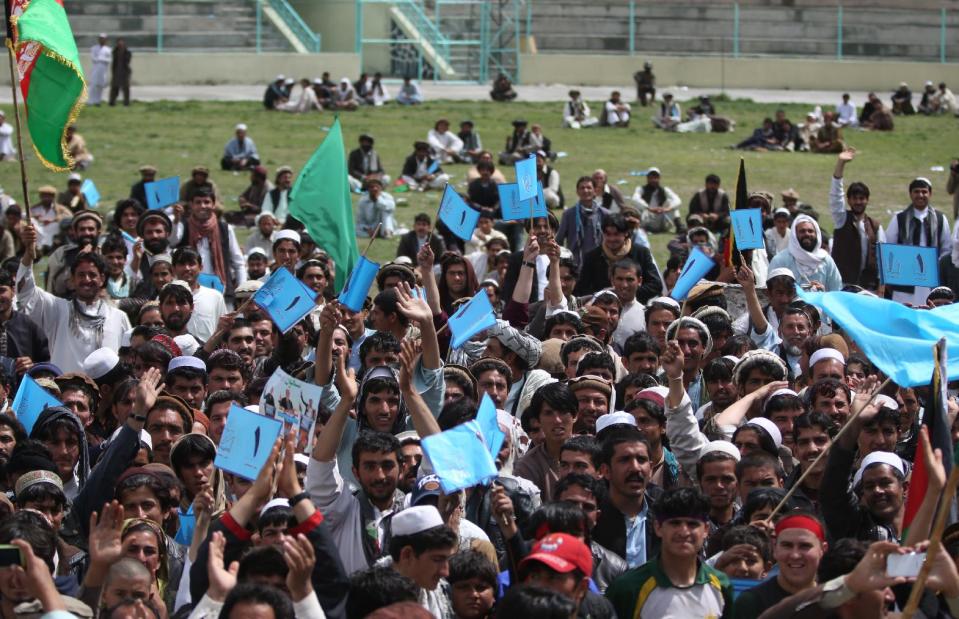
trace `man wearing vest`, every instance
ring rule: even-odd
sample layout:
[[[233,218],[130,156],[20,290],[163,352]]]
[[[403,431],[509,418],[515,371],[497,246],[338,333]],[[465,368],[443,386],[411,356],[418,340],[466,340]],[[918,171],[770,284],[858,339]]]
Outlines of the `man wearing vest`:
[[[835,226],[831,254],[839,269],[843,283],[858,285],[869,290],[876,290],[879,284],[876,251],[876,242],[886,242],[886,236],[881,224],[865,213],[870,197],[869,188],[862,182],[853,182],[844,194],[843,174],[845,165],[855,158],[856,152],[854,148],[847,148],[838,155],[831,183],[829,199],[830,210]]]
[[[909,185],[910,205],[893,217],[886,232],[887,242],[908,245],[928,247],[936,247],[940,258],[951,253],[952,245],[949,223],[946,215],[931,206],[932,184],[927,178],[917,177]],[[898,302],[916,305],[924,305],[930,289],[926,287],[897,287],[892,287],[892,299]]]
[[[709,174],[705,179],[705,187],[696,193],[689,202],[689,214],[699,214],[703,217],[705,228],[716,234],[722,234],[729,226],[729,213],[730,209],[729,198],[726,192],[720,188],[721,181],[719,176],[715,174]]]
[[[271,213],[281,225],[285,223],[288,216],[288,194],[293,182],[293,170],[288,166],[280,166],[277,170],[275,180],[275,187],[267,193],[263,203],[261,212],[267,213]]]

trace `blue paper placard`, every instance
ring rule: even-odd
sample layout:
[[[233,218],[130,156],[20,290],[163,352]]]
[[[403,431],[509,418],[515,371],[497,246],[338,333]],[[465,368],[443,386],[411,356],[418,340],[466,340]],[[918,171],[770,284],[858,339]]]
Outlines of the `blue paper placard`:
[[[938,263],[938,251],[936,247],[924,247],[886,243],[879,243],[877,252],[880,269],[880,278],[882,283],[886,285],[936,287],[940,285]]]
[[[82,182],[81,191],[85,197],[89,208],[95,208],[100,200],[100,194],[94,183],[91,179],[86,179]]]
[[[258,414],[243,408],[232,403],[213,464],[220,469],[248,480],[255,480],[268,460],[274,444],[279,436],[283,426],[281,421]]]
[[[678,301],[682,301],[686,299],[691,289],[716,266],[715,261],[704,253],[699,247],[693,247],[669,296]]]
[[[346,284],[340,294],[338,299],[340,303],[354,312],[361,311],[370,289],[381,265],[368,259],[364,256],[360,256],[359,260],[354,267]]]
[[[505,439],[505,435],[499,427],[495,405],[488,394],[484,394],[477,412],[475,420],[480,427],[484,440],[493,459],[495,460],[501,447]]]
[[[299,280],[285,268],[281,267],[272,272],[270,276],[260,289],[253,295],[253,301],[268,313],[281,332],[285,333],[308,314],[315,306],[316,292]]]
[[[537,175],[536,170],[536,157],[532,155],[526,159],[515,162],[516,185],[517,183],[518,196],[520,200],[526,200],[534,198],[536,195]]]
[[[510,183],[497,185],[503,221],[525,220],[534,217],[547,217],[547,208],[543,194],[542,183],[537,181],[537,192],[533,199],[525,200],[518,200],[518,189],[516,183]]]
[[[462,197],[451,186],[447,184],[441,202],[438,217],[456,236],[465,241],[470,241],[479,217],[479,212],[468,205]]]
[[[218,275],[211,273],[200,273],[197,279],[198,285],[216,290],[222,294],[225,290],[224,284],[220,279]]]
[[[448,320],[448,325],[452,336],[451,347],[455,349],[459,348],[474,335],[495,325],[496,319],[494,311],[485,289],[480,289],[472,299],[460,307]]]
[[[432,174],[436,173],[440,169],[440,164],[439,160],[434,159],[427,169],[427,173]]]
[[[739,250],[761,249],[765,248],[761,209],[737,209],[730,212],[731,221],[733,228],[735,245]]]
[[[430,461],[436,474],[440,479],[443,492],[449,494],[462,489],[487,483],[496,477],[497,471],[494,460],[487,447],[479,424],[474,420],[456,426],[446,431],[422,438],[422,447]]]
[[[153,210],[163,208],[177,202],[179,197],[180,178],[177,176],[162,179],[157,181],[145,183],[144,188],[146,195],[148,209]]]
[[[36,421],[45,408],[49,406],[62,406],[61,402],[41,386],[30,375],[24,375],[12,404],[12,409],[16,418],[22,423],[29,436]]]
[[[121,235],[125,241],[131,244],[135,244],[138,239],[124,230],[121,230]]]

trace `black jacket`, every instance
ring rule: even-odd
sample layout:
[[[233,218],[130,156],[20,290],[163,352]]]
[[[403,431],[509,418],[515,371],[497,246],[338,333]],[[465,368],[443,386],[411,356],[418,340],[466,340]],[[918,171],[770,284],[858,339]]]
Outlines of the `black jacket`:
[[[609,263],[602,250],[602,245],[584,254],[580,275],[573,293],[578,296],[591,294],[610,286],[609,272]],[[637,300],[645,305],[649,300],[662,294],[663,284],[661,277],[653,262],[652,255],[646,247],[634,244],[624,258],[632,260],[640,266],[642,278],[642,283],[637,291]]]
[[[849,476],[855,462],[855,453],[835,444],[830,449],[820,486],[820,507],[826,526],[829,540],[833,541],[846,537],[867,541],[895,541],[899,534],[892,527],[876,522],[867,508],[861,505],[855,493],[850,489]]]
[[[410,258],[415,266],[419,247],[416,232],[410,231],[400,237],[396,255],[397,257],[406,256]],[[437,263],[445,250],[445,245],[442,238],[438,233],[435,232],[431,235],[429,243]]]
[[[602,503],[600,516],[592,532],[592,540],[624,559],[627,555],[626,548],[626,523],[625,516],[607,498]],[[653,524],[654,519],[653,506],[663,492],[658,486],[648,485],[645,498],[649,505],[646,520],[645,530],[647,559],[651,559],[660,553],[660,538],[655,534]]]

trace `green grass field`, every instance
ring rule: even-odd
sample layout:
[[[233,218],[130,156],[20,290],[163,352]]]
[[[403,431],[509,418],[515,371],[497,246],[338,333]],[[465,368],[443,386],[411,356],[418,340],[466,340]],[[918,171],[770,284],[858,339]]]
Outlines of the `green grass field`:
[[[365,108],[342,116],[347,149],[352,149],[360,132],[371,133],[388,173],[395,179],[415,139],[423,139],[437,117],[447,117],[456,128],[460,120],[473,119],[486,147],[495,153],[502,148],[512,120],[519,117],[541,124],[556,150],[569,153],[555,163],[568,201],[575,198],[574,179],[601,166],[628,197],[642,180],[628,173],[657,165],[663,172],[663,181],[687,203],[709,172],[721,175],[726,191],[733,192],[739,157],[745,157],[749,189],[771,191],[779,203],[779,192],[793,186],[803,200],[818,209],[826,228],[832,228],[827,212],[827,193],[835,156],[803,153],[743,153],[727,148],[745,137],[779,106],[719,100],[719,112],[736,120],[737,130],[730,134],[676,134],[657,131],[647,119],[652,109],[634,108],[634,124],[628,129],[599,128],[576,131],[562,128],[559,103],[432,102],[415,108],[390,106],[376,109]],[[131,108],[89,108],[82,111],[78,125],[96,159],[84,176],[93,179],[104,197],[99,210],[106,216],[115,200],[128,196],[129,186],[138,180],[137,168],[146,162],[158,166],[160,177],[178,175],[185,178],[194,164],[208,165],[224,197],[226,210],[237,209],[236,196],[248,185],[248,175],[218,171],[219,158],[236,122],[245,122],[269,171],[287,163],[297,171],[323,139],[334,118],[330,113],[291,115],[265,111],[258,102],[159,102],[134,104]],[[884,222],[908,201],[906,186],[918,174],[930,177],[934,185],[933,203],[951,215],[950,199],[945,190],[947,172],[931,172],[931,166],[947,166],[959,153],[959,122],[952,118],[898,117],[894,133],[845,132],[845,140],[861,154],[847,170],[847,180],[863,180],[872,188],[871,212]],[[397,209],[400,223],[409,227],[416,212],[436,213],[439,192],[396,194],[409,201]],[[27,145],[32,202],[37,186],[48,183],[65,188],[67,176],[43,169]],[[21,202],[18,166],[12,162],[0,163],[0,186]],[[395,241],[379,240],[370,254],[381,262],[394,256]],[[667,234],[652,237],[659,264],[665,264]],[[781,105],[794,122],[800,121],[811,106]],[[465,181],[466,166],[445,166],[457,185]]]

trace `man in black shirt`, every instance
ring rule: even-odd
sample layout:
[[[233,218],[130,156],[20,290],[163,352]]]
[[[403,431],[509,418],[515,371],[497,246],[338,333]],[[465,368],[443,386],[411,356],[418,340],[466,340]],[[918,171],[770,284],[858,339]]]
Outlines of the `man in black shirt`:
[[[488,161],[481,161],[477,163],[476,167],[481,177],[470,182],[467,191],[469,199],[474,205],[489,208],[496,208],[499,204],[499,196],[496,183],[491,178],[495,168],[492,162]]]

